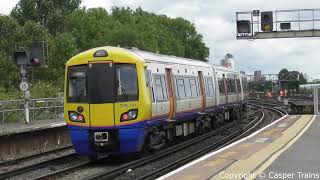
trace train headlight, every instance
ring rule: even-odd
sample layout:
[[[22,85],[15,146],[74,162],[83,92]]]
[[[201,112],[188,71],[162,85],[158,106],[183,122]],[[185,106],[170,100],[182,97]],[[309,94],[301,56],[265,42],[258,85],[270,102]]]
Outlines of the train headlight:
[[[77,119],[77,114],[75,113],[71,113],[70,112],[69,117],[71,121],[76,121]]]
[[[138,109],[132,109],[122,114],[121,117],[120,121],[122,122],[125,121],[133,120],[137,118],[138,114]]]
[[[78,113],[73,111],[70,111],[68,112],[70,121],[77,122],[79,122],[84,123],[85,121],[84,116]]]

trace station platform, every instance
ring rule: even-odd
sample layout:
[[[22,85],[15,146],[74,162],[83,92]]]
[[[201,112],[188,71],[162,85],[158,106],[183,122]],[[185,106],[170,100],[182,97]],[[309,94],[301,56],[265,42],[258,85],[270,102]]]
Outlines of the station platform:
[[[59,127],[66,126],[65,120],[63,119],[51,119],[49,120],[38,120],[32,121],[28,124],[26,124],[23,122],[16,123],[12,123],[0,124],[0,136],[5,136],[13,134],[22,133],[39,130],[48,129]]]
[[[220,179],[236,180],[245,179],[320,179],[320,158],[319,154],[320,150],[320,116],[308,115],[288,115],[263,128],[247,137],[189,163],[157,179],[167,179],[171,180],[181,179],[186,180],[195,179]]]
[[[2,162],[19,158],[33,155],[71,145],[71,141],[69,137],[69,133],[65,122],[63,118],[59,119],[41,120],[37,120],[31,121],[28,125],[23,122],[14,123],[0,124],[0,162]]]

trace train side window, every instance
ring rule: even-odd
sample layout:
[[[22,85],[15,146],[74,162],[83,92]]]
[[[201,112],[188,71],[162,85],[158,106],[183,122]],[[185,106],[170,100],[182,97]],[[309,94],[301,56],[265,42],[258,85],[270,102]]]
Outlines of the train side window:
[[[224,95],[225,93],[225,88],[223,78],[219,78],[218,81],[219,91],[220,95]]]
[[[232,94],[233,92],[232,86],[232,82],[230,78],[226,78],[227,85],[228,93],[228,94]]]
[[[156,99],[158,102],[162,102],[168,100],[168,97],[166,88],[166,84],[164,75],[155,75],[154,77],[154,81],[155,95]]]
[[[145,71],[146,77],[146,81],[148,88],[149,89],[152,100],[152,102],[155,102],[154,93],[154,91],[152,83],[152,79],[151,70],[144,69],[147,71]]]
[[[206,77],[204,77],[204,81],[205,91],[206,96],[208,96],[208,78]]]
[[[164,100],[163,95],[162,87],[161,82],[161,78],[158,76],[154,76],[154,84],[155,92],[156,100],[158,101],[162,101]]]
[[[233,94],[236,94],[237,93],[236,86],[236,80],[234,75],[231,80],[232,80],[232,82]]]
[[[191,98],[192,97],[191,92],[190,78],[186,77],[184,78],[185,88],[186,96],[187,98]]]
[[[207,77],[206,79],[207,83],[205,84],[207,84],[206,89],[206,95],[209,96],[213,96],[214,94],[214,90],[213,81],[212,77]]]
[[[164,96],[164,100],[168,100],[169,98],[168,97],[167,84],[166,80],[165,75],[162,75],[161,78],[163,92]]]
[[[177,82],[178,88],[179,99],[185,99],[186,95],[185,90],[184,79],[182,78],[177,78]]]
[[[238,78],[237,76],[236,81],[238,93],[239,94],[243,93],[242,92],[241,87],[241,83],[239,77]]]
[[[194,98],[198,97],[197,83],[195,78],[190,78],[191,93],[191,96]]]
[[[236,91],[235,80],[233,76],[229,76],[227,79],[227,84],[228,94],[236,94]]]
[[[243,92],[246,94],[248,90],[248,85],[246,77],[242,77],[242,80]]]

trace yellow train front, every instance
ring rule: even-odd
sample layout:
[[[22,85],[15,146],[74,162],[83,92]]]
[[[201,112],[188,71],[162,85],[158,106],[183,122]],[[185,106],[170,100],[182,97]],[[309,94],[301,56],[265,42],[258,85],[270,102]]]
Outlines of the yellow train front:
[[[151,113],[151,100],[149,91],[146,86],[144,72],[145,72],[146,62],[141,58],[130,51],[115,47],[102,47],[89,50],[77,55],[69,60],[66,64],[65,87],[65,117],[72,141],[77,154],[94,157],[98,154],[122,154],[140,151],[144,143],[146,131],[144,121],[150,119]]]

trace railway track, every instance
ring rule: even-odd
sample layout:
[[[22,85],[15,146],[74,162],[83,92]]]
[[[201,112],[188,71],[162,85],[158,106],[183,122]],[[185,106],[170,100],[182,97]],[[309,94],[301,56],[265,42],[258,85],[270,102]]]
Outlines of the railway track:
[[[134,178],[139,180],[146,179],[153,179],[157,178],[178,168],[189,162],[202,156],[214,150],[216,150],[228,145],[233,142],[246,136],[257,130],[259,126],[261,126],[266,119],[267,115],[265,114],[271,111],[279,115],[284,117],[285,113],[277,109],[272,109],[272,108],[254,105],[255,106],[257,107],[257,111],[254,113],[252,113],[252,116],[256,114],[255,119],[245,126],[237,131],[230,134],[224,137],[210,145],[193,153],[189,155],[172,162],[166,165],[156,169],[150,172],[139,177]],[[275,116],[270,116],[269,114],[269,119],[270,117],[273,122]],[[106,179],[110,178],[106,176],[103,178],[98,178],[101,179]],[[116,178],[119,179],[126,179],[124,178]]]
[[[31,156],[21,158],[0,163],[0,179],[6,179],[13,178],[17,176],[25,174],[43,168],[50,166],[50,164],[53,164],[66,159],[71,159],[76,157],[76,155],[74,151],[72,146],[67,146],[69,147],[65,147],[58,149],[46,152]],[[48,158],[48,156],[54,156],[54,158]],[[21,165],[22,163],[26,164],[28,165]],[[41,158],[41,160],[37,159]]]
[[[112,179],[120,177],[127,172],[129,172],[147,165],[166,157],[174,155],[175,153],[183,151],[185,149],[196,145],[196,144],[216,136],[221,136],[218,140],[206,147],[184,157],[170,162],[155,171],[151,171],[147,174],[144,173],[143,176],[136,177],[136,179],[153,179],[187,163],[209,152],[223,147],[238,139],[239,139],[253,132],[262,123],[267,111],[277,111],[278,116],[282,116],[286,113],[264,106],[251,104],[251,109],[256,111],[247,115],[248,119],[251,119],[248,124],[241,124],[234,122],[228,124],[218,129],[179,143],[179,144],[172,146],[140,159],[133,160],[115,165],[105,164],[99,166],[87,160],[79,160],[74,153],[66,156],[19,169],[4,174],[0,174],[0,179],[5,179],[9,178],[20,179],[15,177],[24,177],[28,179],[62,179],[68,176],[70,180],[70,174],[77,174],[77,172],[87,168],[95,169],[99,169],[98,173],[86,174],[79,178],[92,179]],[[272,120],[275,118],[272,115]],[[73,163],[69,162],[76,161]]]
[[[57,153],[71,149],[73,149],[73,146],[69,145],[71,146],[67,146],[65,147],[59,148],[49,151],[48,151],[41,153],[29,156],[21,157],[19,158],[6,161],[0,162],[0,167],[8,166],[14,164],[18,164],[24,161],[33,160],[31,159],[39,158],[43,156],[48,156],[46,155]]]

